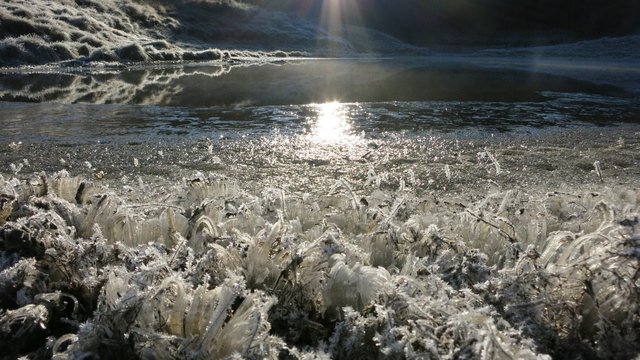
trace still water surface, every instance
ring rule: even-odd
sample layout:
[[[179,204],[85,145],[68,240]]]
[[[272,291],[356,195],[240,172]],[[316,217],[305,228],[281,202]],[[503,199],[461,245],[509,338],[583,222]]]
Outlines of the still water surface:
[[[624,87],[597,80],[605,75],[598,67],[576,67],[565,73],[558,73],[558,65],[547,71],[539,67],[525,68],[518,62],[498,64],[470,59],[439,61],[432,59],[305,60],[255,65],[222,66],[209,64],[119,70],[50,72],[15,72],[0,74],[0,121],[3,128],[0,141],[85,143],[147,141],[203,138],[268,136],[274,134],[311,136],[320,142],[347,142],[391,132],[408,136],[432,132],[517,132],[552,127],[598,126],[636,122],[640,117],[639,97],[626,84],[640,82],[637,69],[627,67]]]

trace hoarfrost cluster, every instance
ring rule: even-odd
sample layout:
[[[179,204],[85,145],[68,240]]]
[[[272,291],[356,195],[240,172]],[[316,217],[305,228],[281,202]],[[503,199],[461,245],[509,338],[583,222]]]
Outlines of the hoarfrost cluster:
[[[234,180],[198,173],[175,185],[177,199],[170,203],[133,203],[113,190],[64,172],[1,179],[0,244],[0,348],[11,350],[4,355],[62,359],[99,357],[166,358],[422,358],[543,359],[552,357],[629,358],[638,355],[640,227],[638,217],[640,194],[636,189],[614,187],[600,193],[541,193],[516,190],[494,192],[474,202],[465,203],[369,188],[340,179],[324,196],[269,187],[258,191],[245,189]]]

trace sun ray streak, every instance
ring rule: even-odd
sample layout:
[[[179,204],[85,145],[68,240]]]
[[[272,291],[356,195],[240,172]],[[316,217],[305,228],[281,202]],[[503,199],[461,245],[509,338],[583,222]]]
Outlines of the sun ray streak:
[[[352,26],[360,27],[364,26],[364,24],[359,6],[356,1],[331,0],[323,0],[321,7],[320,24],[330,39],[326,44],[317,43],[320,48],[326,46],[330,53],[339,50],[341,46],[345,46],[349,47],[354,44],[349,45],[351,38],[350,34]],[[358,42],[367,41],[366,37],[360,36]]]

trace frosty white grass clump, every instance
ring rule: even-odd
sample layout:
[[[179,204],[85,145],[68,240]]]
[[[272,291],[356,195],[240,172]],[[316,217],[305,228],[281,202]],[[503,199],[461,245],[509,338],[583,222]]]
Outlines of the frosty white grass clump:
[[[608,188],[599,193],[529,193],[513,190],[487,194],[484,199],[470,203],[381,190],[368,190],[342,180],[324,194],[294,193],[271,187],[252,193],[233,181],[200,174],[175,187],[179,200],[172,203],[131,203],[108,189],[64,173],[0,180],[0,346],[5,357],[54,358],[142,358],[153,359],[266,358],[457,359],[633,358],[639,353],[640,192],[631,188]]]

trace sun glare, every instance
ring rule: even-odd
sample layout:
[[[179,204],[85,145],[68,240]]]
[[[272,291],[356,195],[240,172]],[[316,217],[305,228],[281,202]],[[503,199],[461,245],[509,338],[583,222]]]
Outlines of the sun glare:
[[[351,141],[355,137],[352,133],[352,127],[348,120],[347,110],[344,105],[339,102],[335,101],[314,105],[317,110],[317,117],[312,124],[311,133],[312,139],[316,142],[328,144],[332,144],[345,143]]]

